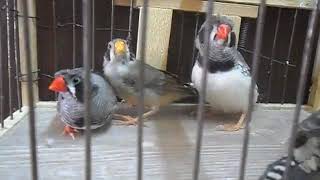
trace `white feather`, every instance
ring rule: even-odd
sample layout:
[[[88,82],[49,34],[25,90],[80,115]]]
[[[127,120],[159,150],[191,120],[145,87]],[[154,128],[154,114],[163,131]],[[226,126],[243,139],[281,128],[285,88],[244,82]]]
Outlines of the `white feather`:
[[[251,79],[249,76],[246,76],[242,73],[240,68],[235,68],[231,70],[226,72],[207,73],[207,80],[206,99],[210,104],[213,109],[227,113],[234,113],[245,112],[247,111],[250,85]],[[201,83],[200,83],[203,70],[199,65],[197,61],[193,67],[192,74],[192,81],[197,89],[200,90]],[[255,96],[254,98],[256,102],[258,93],[255,90]]]

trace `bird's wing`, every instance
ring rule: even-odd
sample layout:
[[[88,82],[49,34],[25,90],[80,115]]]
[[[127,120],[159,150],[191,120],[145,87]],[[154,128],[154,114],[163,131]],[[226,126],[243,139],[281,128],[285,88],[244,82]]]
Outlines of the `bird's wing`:
[[[160,95],[163,95],[170,92],[173,93],[184,96],[185,95],[193,95],[195,94],[194,89],[185,85],[178,80],[177,76],[169,72],[161,70],[159,70],[147,64],[144,64],[145,76],[144,84],[144,88],[149,89],[150,89]],[[129,75],[127,76],[124,82],[129,85],[135,87],[135,90],[138,91],[138,87],[139,71],[139,66],[141,62],[142,61],[136,60],[135,61],[131,63]]]

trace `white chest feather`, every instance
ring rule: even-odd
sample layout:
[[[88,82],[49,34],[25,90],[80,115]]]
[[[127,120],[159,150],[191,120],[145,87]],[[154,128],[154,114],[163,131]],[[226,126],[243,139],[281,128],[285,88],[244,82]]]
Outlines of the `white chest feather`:
[[[242,74],[240,69],[233,69],[230,71],[225,72],[209,73],[207,75],[207,86],[206,91],[207,95],[206,99],[209,104],[216,110],[222,111],[227,113],[231,113],[246,112],[247,110],[249,94],[250,84],[251,78]],[[192,81],[197,89],[200,90],[200,83],[203,69],[199,66],[200,65],[196,62],[193,68],[192,73]],[[258,93],[255,90],[255,95],[254,99],[256,101]]]

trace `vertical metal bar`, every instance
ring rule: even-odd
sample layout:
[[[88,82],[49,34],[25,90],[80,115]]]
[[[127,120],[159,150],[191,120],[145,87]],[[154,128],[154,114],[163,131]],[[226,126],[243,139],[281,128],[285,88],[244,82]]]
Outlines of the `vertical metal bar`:
[[[15,60],[16,82],[17,91],[18,107],[20,112],[22,112],[22,108],[21,110],[22,105],[20,104],[22,104],[20,87],[20,80],[19,82],[20,72],[20,49],[18,33],[19,33],[18,20],[18,19],[17,0],[15,0],[13,1],[14,11],[14,48]]]
[[[128,32],[127,41],[130,48],[131,48],[132,34],[132,22],[133,10],[133,6],[134,0],[131,0],[130,3],[130,8],[129,21]]]
[[[180,25],[180,31],[179,42],[178,57],[178,68],[177,72],[179,76],[180,75],[183,68],[181,68],[181,64],[182,52],[183,41],[184,31],[184,13],[183,11],[179,12],[181,13],[181,21],[182,21]]]
[[[268,83],[267,98],[266,102],[269,103],[270,99],[271,90],[272,74],[273,66],[273,62],[275,54],[276,44],[277,41],[279,28],[281,16],[281,8],[278,8],[278,13],[277,20],[276,24],[274,37],[273,42],[271,56],[269,59],[270,61],[269,68],[270,68],[268,72]]]
[[[293,153],[295,140],[297,131],[300,114],[302,104],[304,96],[304,92],[306,85],[307,74],[308,72],[311,56],[313,43],[314,43],[315,36],[316,24],[318,20],[318,16],[320,7],[320,3],[319,0],[318,0],[317,5],[312,12],[311,17],[310,15],[309,21],[308,28],[305,41],[303,54],[301,71],[300,74],[299,84],[297,94],[296,105],[293,119],[293,123],[291,129],[291,134],[289,142],[288,151],[288,160],[286,165],[286,169],[285,173],[284,180],[289,180],[290,167],[290,163],[293,158]]]
[[[0,115],[1,127],[4,128],[4,113],[3,115],[4,111],[3,98],[4,98],[3,95],[3,81],[0,81]],[[0,10],[0,79],[4,78],[3,77],[3,65],[2,48],[2,16],[1,16],[2,14]]]
[[[114,7],[115,9],[114,4],[114,0],[110,0],[112,1],[111,14],[111,25],[110,36],[110,40],[114,39],[113,38],[114,32]]]
[[[144,86],[143,88],[144,83],[143,83],[145,78],[144,75],[145,52],[146,44],[146,40],[145,42],[146,36],[147,23],[148,15],[148,5],[149,1],[148,0],[144,0],[143,3],[142,9],[139,9],[142,11],[141,16],[142,27],[139,29],[141,36],[139,41],[140,55],[137,56],[140,57],[141,63],[139,67],[139,78],[140,80],[138,82],[140,94],[139,94],[138,115],[138,129],[137,134],[138,132],[137,149],[137,159],[138,157],[137,166],[137,180],[142,180],[143,178],[143,145],[142,147],[143,139],[143,123],[144,103]]]
[[[282,95],[281,100],[281,104],[283,104],[285,100],[286,91],[287,87],[287,82],[288,68],[290,61],[291,52],[292,48],[294,35],[295,33],[296,21],[298,13],[298,9],[295,10],[293,25],[291,34],[290,39],[288,51],[285,67],[285,72],[283,78],[284,76],[283,82]]]
[[[38,180],[37,150],[36,145],[37,144],[36,139],[35,117],[34,106],[34,98],[32,76],[31,54],[30,41],[30,33],[28,25],[29,25],[29,11],[27,3],[27,0],[23,0],[22,3],[22,7],[24,11],[23,20],[23,35],[25,39],[24,42],[24,48],[26,49],[25,54],[26,65],[27,71],[27,84],[28,88],[27,92],[29,111],[29,127],[30,149],[31,155],[32,175],[32,179],[34,180]]]
[[[12,74],[11,57],[11,32],[10,19],[11,21],[10,14],[10,7],[9,0],[6,0],[6,13],[7,31],[7,60],[8,72],[8,76],[9,98],[9,108],[10,118],[13,119],[13,115],[12,93]]]
[[[195,62],[195,57],[196,49],[195,40],[197,36],[199,23],[199,15],[197,12],[196,16],[196,20],[194,33],[194,37],[193,40],[194,38],[192,53],[192,62],[190,66],[190,70],[192,69]]]
[[[96,31],[95,26],[95,0],[92,0],[92,47],[91,45],[92,49],[92,53],[91,64],[91,69],[94,70],[95,68],[95,29]]]
[[[90,95],[91,91],[90,84],[90,58],[92,58],[92,19],[93,21],[92,14],[92,0],[83,0],[82,2],[83,14],[83,62],[85,71],[84,84],[84,97],[85,111],[84,115],[85,119],[85,127],[86,125],[85,134],[85,179],[87,180],[91,180],[91,128],[90,130],[91,122],[89,116],[91,111],[90,102]]]
[[[203,118],[205,102],[206,97],[207,77],[208,62],[209,48],[209,38],[210,32],[209,32],[211,24],[212,24],[213,4],[214,0],[208,0],[208,7],[206,16],[205,39],[204,43],[205,43],[204,53],[203,60],[204,60],[203,65],[203,69],[201,77],[201,87],[199,97],[199,102],[197,116],[198,125],[197,130],[197,137],[196,142],[195,157],[193,171],[193,180],[197,180],[199,179],[199,175],[200,167],[199,169],[200,163],[200,156],[202,144],[203,128]]]
[[[245,174],[247,158],[249,142],[250,134],[250,123],[252,118],[252,114],[254,103],[254,91],[256,87],[256,81],[258,73],[260,55],[262,43],[262,37],[264,28],[266,9],[266,0],[261,0],[260,3],[259,10],[259,14],[257,22],[257,26],[256,30],[254,46],[255,47],[253,56],[252,67],[252,75],[250,89],[249,96],[249,100],[246,124],[245,129],[243,144],[242,151],[241,163],[240,164],[239,180],[244,180],[245,178]]]
[[[57,30],[56,13],[56,0],[52,0],[52,16],[53,20],[52,18],[53,38],[53,54],[54,68],[55,73],[58,69],[57,54]],[[59,94],[55,93],[55,100],[57,100],[58,95]]]
[[[56,0],[52,0],[52,16],[53,20],[52,18],[53,35],[53,52],[54,68],[55,73],[58,69],[58,64],[56,56],[57,56],[57,30],[56,13]]]
[[[72,17],[73,19],[72,33],[73,39],[72,54],[73,62],[72,60],[73,64],[73,68],[77,67],[76,66],[76,0],[74,0],[72,1],[73,13]]]

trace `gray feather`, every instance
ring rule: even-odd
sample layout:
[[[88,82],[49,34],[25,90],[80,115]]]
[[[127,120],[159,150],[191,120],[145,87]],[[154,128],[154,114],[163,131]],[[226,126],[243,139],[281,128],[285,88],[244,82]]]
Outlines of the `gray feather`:
[[[105,78],[95,73],[91,73],[90,86],[92,87],[90,103],[91,111],[90,117],[91,123],[91,128],[94,129],[104,125],[105,124],[110,122],[112,113],[113,113],[116,105],[117,104],[116,97],[113,90]],[[84,123],[84,110],[85,112],[84,104],[80,102],[77,98],[73,97],[70,92],[66,92],[62,93],[59,93],[58,104],[57,109],[60,115],[62,121],[68,125],[74,128],[81,129],[85,128]],[[64,70],[58,71],[56,74],[64,76],[66,83],[71,82],[70,77],[77,76],[83,79],[84,73],[82,68],[76,68],[78,69]]]

